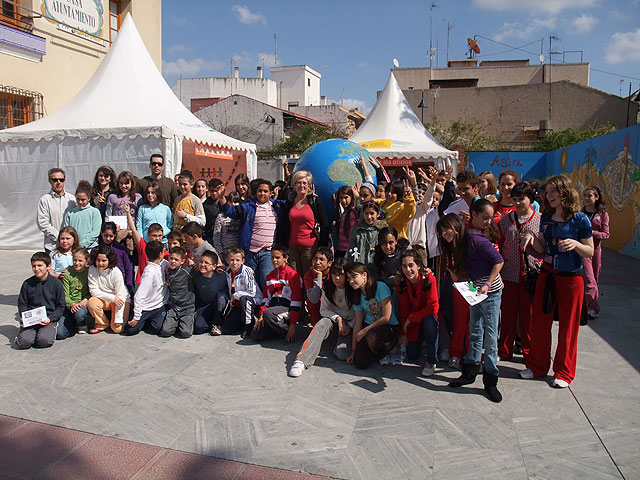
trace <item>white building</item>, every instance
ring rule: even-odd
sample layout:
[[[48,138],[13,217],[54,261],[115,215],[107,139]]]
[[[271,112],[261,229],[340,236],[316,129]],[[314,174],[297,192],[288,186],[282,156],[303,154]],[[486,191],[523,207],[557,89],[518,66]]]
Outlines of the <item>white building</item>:
[[[194,111],[198,109],[198,105],[203,105],[197,100],[223,98],[233,95],[242,95],[279,108],[288,109],[294,106],[301,106],[320,105],[321,101],[320,92],[320,84],[321,74],[305,65],[278,67],[271,69],[271,79],[263,77],[262,67],[257,67],[256,78],[241,78],[239,68],[235,67],[233,77],[182,78],[171,88],[185,106]]]

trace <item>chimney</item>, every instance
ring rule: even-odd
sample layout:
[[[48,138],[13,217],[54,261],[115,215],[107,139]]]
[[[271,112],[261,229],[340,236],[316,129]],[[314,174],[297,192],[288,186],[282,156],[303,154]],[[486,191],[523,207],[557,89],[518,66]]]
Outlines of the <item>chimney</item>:
[[[320,105],[322,105],[326,106],[327,104],[327,96],[321,96],[320,99]]]
[[[234,78],[238,79],[239,77],[239,67],[237,66],[235,67],[234,68]]]
[[[261,66],[258,66],[257,69],[257,77],[258,79],[262,79],[263,77],[263,70]]]

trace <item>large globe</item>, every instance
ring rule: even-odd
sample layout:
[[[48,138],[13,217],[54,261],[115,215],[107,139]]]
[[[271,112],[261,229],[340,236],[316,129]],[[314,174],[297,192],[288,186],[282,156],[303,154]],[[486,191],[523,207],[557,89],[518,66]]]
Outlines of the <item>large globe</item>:
[[[299,158],[292,173],[301,170],[309,171],[312,175],[316,193],[322,202],[330,221],[334,221],[335,209],[333,198],[339,188],[344,185],[353,186],[357,181],[364,182],[364,175],[360,157],[361,153],[367,164],[368,173],[373,176],[375,184],[375,168],[369,160],[371,154],[364,148],[358,144],[348,140],[340,139],[330,139],[315,144],[308,148]]]

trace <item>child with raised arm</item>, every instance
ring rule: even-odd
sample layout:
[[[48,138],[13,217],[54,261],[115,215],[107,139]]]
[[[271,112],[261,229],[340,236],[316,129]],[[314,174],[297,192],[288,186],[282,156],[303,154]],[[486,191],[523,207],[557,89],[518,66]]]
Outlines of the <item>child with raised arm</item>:
[[[131,231],[134,243],[138,256],[138,271],[137,271],[135,283],[139,284],[142,275],[147,264],[147,258],[145,250],[147,243],[138,231],[136,227],[135,222],[131,213],[129,205],[125,204],[123,207],[127,216],[128,227]],[[148,228],[147,236],[150,241],[163,241],[163,226],[157,223],[152,223]],[[168,253],[165,249],[164,256],[168,256]]]
[[[253,270],[244,264],[244,250],[239,247],[232,247],[228,250],[226,276],[228,289],[225,293],[220,295],[218,299],[218,306],[210,333],[212,336],[241,333],[245,337],[249,335],[253,326],[253,317],[256,304],[256,298],[259,294],[254,276]]]
[[[49,254],[45,252],[37,252],[31,256],[31,265],[34,275],[23,282],[18,299],[18,311],[20,315],[31,310],[41,307],[45,307],[47,316],[41,323],[28,327],[24,327],[21,319],[19,332],[13,344],[16,349],[27,349],[35,345],[42,348],[51,347],[55,340],[57,324],[63,314],[65,306],[64,290],[61,282],[49,274],[50,258]]]
[[[167,314],[159,336],[167,337],[176,335],[181,338],[188,338],[192,336],[194,328],[195,302],[195,293],[192,275],[193,271],[192,267],[184,264],[184,260],[186,256],[186,250],[179,246],[174,246],[171,250],[169,256],[169,267],[166,272],[166,282],[169,294],[169,299],[167,307]]]
[[[65,295],[66,309],[64,319],[60,321],[57,329],[56,338],[61,339],[67,338],[75,332],[82,334],[87,333],[87,321],[90,317],[88,307],[88,301],[90,297],[88,285],[88,264],[90,256],[89,251],[83,248],[79,248],[73,252],[73,268],[69,270],[62,280]]]
[[[147,333],[158,334],[163,326],[166,314],[165,305],[168,299],[168,293],[165,282],[165,270],[169,264],[164,258],[164,246],[161,241],[150,241],[145,248],[148,262],[140,282],[139,286],[135,292],[133,318],[126,323],[124,329],[125,335],[135,335],[144,329]]]
[[[202,228],[206,225],[206,218],[203,205],[200,199],[192,193],[192,189],[194,181],[192,174],[186,171],[179,174],[177,178],[178,184],[178,188],[180,195],[176,200],[174,206],[174,229],[181,230],[188,222],[195,222]]]
[[[263,295],[263,305],[260,310],[260,314],[251,333],[251,339],[258,342],[277,336],[284,336],[287,342],[293,341],[295,337],[295,326],[299,318],[302,301],[302,280],[299,274],[287,263],[288,257],[288,247],[284,245],[274,245],[271,250],[271,257],[274,270],[266,276],[266,284]]]
[[[129,316],[130,297],[121,272],[117,267],[117,256],[109,245],[99,245],[91,254],[92,265],[89,269],[88,278],[89,291],[91,295],[87,305],[89,312],[95,321],[95,326],[88,333],[96,334],[110,327],[113,333],[119,334],[123,330],[125,318]],[[111,319],[107,318],[105,314],[106,309],[111,311]]]

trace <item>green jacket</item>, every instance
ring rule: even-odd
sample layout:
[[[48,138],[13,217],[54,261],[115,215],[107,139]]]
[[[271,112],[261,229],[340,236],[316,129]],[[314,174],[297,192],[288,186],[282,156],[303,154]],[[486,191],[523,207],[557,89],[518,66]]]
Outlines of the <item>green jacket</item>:
[[[81,272],[76,272],[73,268],[69,268],[68,271],[63,278],[62,283],[64,288],[66,308],[70,308],[71,304],[75,304],[79,303],[84,299],[90,298],[88,283],[88,268]]]
[[[374,225],[369,225],[361,218],[351,232],[349,240],[347,258],[352,261],[365,264],[375,279],[377,271],[374,261],[375,246],[378,244],[378,235],[380,230],[384,227],[388,225],[386,221],[378,219]]]

